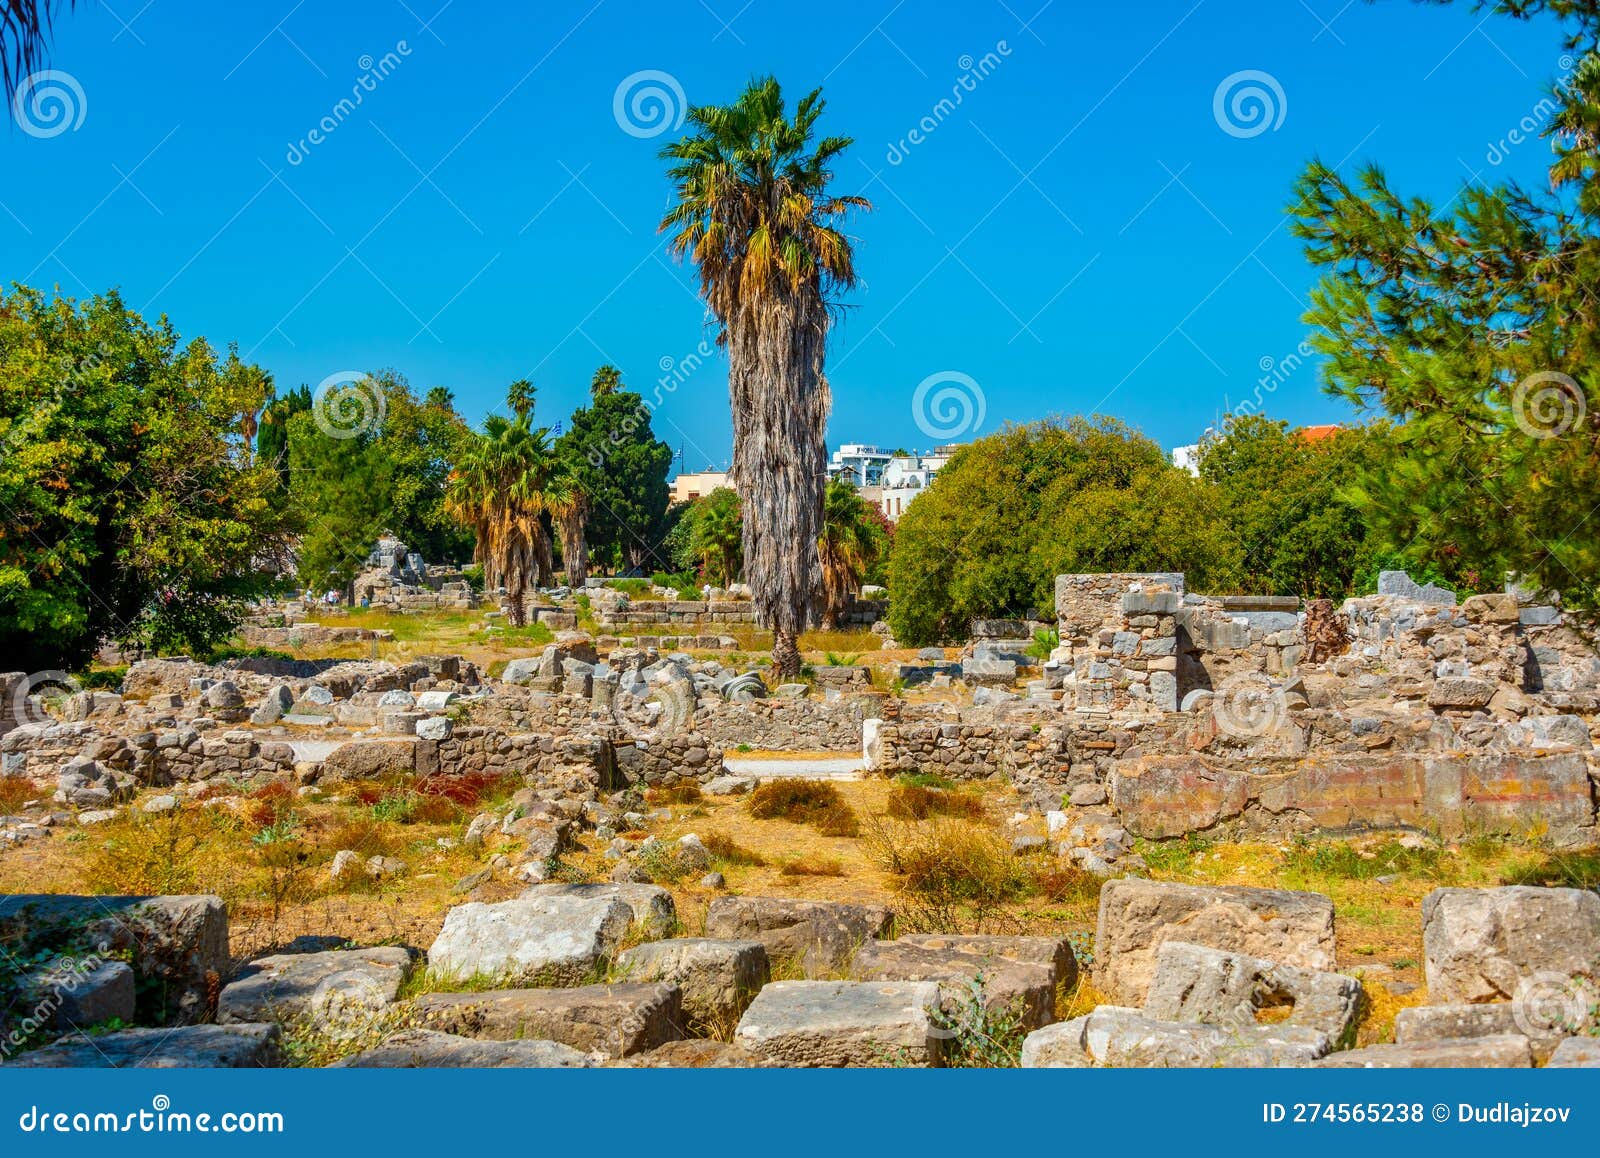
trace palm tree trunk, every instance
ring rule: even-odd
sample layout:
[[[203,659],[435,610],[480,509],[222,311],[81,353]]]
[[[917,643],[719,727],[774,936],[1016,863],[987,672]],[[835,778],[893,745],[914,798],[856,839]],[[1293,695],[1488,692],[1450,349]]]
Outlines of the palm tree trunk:
[[[520,628],[526,625],[526,614],[523,587],[519,582],[515,587],[508,586],[503,604],[503,609],[506,613],[507,620],[511,626]]]
[[[588,575],[587,548],[584,533],[584,521],[580,511],[575,510],[563,516],[561,523],[563,546],[563,560],[566,572],[566,581],[571,588],[582,588]]]
[[[778,676],[798,676],[801,661],[795,639],[813,621],[819,582],[818,538],[822,528],[827,459],[824,435],[830,400],[823,364],[828,321],[824,304],[807,286],[795,291],[761,295],[742,303],[728,326],[729,378],[734,434],[733,484],[742,503],[745,579],[752,589],[757,620],[774,631],[773,666]]]
[[[796,634],[782,629],[775,629],[772,653],[772,669],[775,677],[797,677],[801,670],[801,658]]]

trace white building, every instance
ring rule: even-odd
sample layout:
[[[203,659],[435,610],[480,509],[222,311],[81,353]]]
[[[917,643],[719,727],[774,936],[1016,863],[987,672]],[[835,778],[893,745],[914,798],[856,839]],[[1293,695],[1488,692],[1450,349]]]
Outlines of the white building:
[[[947,463],[957,446],[945,446],[926,453],[893,456],[883,471],[877,498],[879,508],[891,523],[897,522],[908,506],[926,489],[940,469]]]
[[[872,445],[864,444],[843,444],[831,454],[828,470],[829,479],[845,478],[859,488],[879,486],[885,470],[894,456],[894,452]]]
[[[1171,455],[1171,460],[1174,467],[1188,471],[1191,475],[1199,476],[1200,444],[1192,444],[1173,448]]]

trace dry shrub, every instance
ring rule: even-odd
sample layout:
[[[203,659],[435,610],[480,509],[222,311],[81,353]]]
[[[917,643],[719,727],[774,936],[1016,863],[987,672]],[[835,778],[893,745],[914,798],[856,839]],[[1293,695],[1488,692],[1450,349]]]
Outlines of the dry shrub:
[[[891,789],[888,799],[887,812],[888,816],[902,819],[923,820],[936,816],[957,817],[977,821],[985,818],[983,800],[973,795],[917,785],[907,785]]]
[[[645,797],[650,804],[665,805],[687,805],[701,803],[704,799],[699,782],[687,779],[669,787],[653,788],[646,790]]]
[[[415,790],[419,795],[444,799],[462,809],[471,809],[504,793],[516,780],[515,776],[485,772],[470,772],[453,775],[431,775],[416,781]]]
[[[1062,863],[1051,863],[1033,868],[1033,879],[1038,892],[1052,903],[1085,906],[1097,909],[1101,887],[1104,882],[1092,873],[1073,865]]]
[[[297,799],[295,789],[288,781],[274,780],[252,791],[247,798],[249,803],[245,811],[246,818],[257,829],[267,828],[283,821],[292,811]]]
[[[703,844],[714,859],[727,865],[742,866],[760,866],[766,863],[759,854],[738,844],[732,837],[724,833],[712,832],[703,838]]]
[[[366,856],[381,855],[386,856],[397,855],[404,843],[396,839],[385,825],[370,819],[356,818],[341,822],[320,835],[318,845],[330,854],[345,850],[355,851]]]
[[[238,894],[240,880],[234,855],[237,851],[237,822],[224,811],[208,808],[181,808],[151,815],[138,810],[92,831],[95,838],[79,863],[84,890],[96,894],[154,895],[215,893],[227,898]]]
[[[758,819],[782,819],[797,823],[811,824],[824,836],[853,837],[859,835],[859,822],[833,784],[820,780],[780,778],[761,784],[751,794],[748,807],[751,815]]]
[[[846,874],[839,859],[813,855],[809,855],[783,864],[779,871],[782,876],[842,877]]]
[[[393,792],[393,786],[373,781],[351,781],[346,786],[346,791],[351,798],[361,805],[370,806],[375,805]]]
[[[18,776],[0,776],[0,815],[18,813],[28,801],[45,799],[45,791],[30,778]]]
[[[909,931],[946,932],[982,931],[994,921],[1001,906],[1032,894],[1037,886],[1030,871],[1014,856],[1009,843],[993,830],[961,820],[946,819],[924,822],[874,819],[865,837],[866,851],[881,868],[902,878],[903,901],[895,907]]]

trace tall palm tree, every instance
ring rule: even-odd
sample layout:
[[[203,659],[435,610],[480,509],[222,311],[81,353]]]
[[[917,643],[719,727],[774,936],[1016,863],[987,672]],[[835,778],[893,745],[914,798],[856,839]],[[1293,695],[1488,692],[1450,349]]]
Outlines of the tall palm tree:
[[[588,573],[588,550],[585,536],[586,524],[590,508],[589,497],[576,475],[564,464],[560,464],[545,489],[545,505],[560,536],[567,586],[580,589],[584,584]]]
[[[718,342],[727,348],[734,441],[732,482],[745,508],[743,539],[746,579],[753,589],[757,615],[774,632],[773,669],[779,677],[799,672],[798,635],[814,620],[819,570],[817,543],[821,528],[826,462],[824,435],[830,399],[824,368],[826,340],[838,296],[856,284],[851,241],[838,229],[850,209],[871,209],[864,197],[831,195],[832,164],[852,141],[832,135],[813,142],[813,130],[825,106],[819,88],[799,101],[791,120],[775,78],[754,80],[733,105],[691,107],[689,135],[663,150],[677,198],[659,228],[674,233],[669,248],[698,265],[702,294],[718,325]]]
[[[818,545],[823,581],[824,611],[822,625],[827,630],[837,629],[840,614],[853,596],[859,592],[862,575],[879,559],[883,546],[883,536],[866,503],[850,483],[840,478],[830,482],[826,489],[823,528]]]
[[[9,100],[19,82],[44,62],[55,14],[63,9],[71,10],[76,0],[0,0],[0,79],[3,83],[3,95]]]
[[[452,471],[446,494],[446,509],[473,530],[476,540],[474,559],[483,566],[485,590],[505,589],[504,609],[512,626],[526,625],[526,599],[529,588],[548,581],[551,570],[550,545],[542,519],[548,508],[547,488],[553,464],[545,428],[532,428],[526,414],[512,420],[496,415],[487,418],[483,433],[472,440]]]

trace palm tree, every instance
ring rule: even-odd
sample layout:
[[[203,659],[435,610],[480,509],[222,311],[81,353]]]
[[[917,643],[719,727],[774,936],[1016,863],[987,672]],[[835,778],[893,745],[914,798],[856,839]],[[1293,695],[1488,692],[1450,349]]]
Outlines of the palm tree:
[[[856,284],[851,242],[837,227],[850,209],[871,209],[864,197],[830,195],[831,165],[852,141],[832,136],[813,142],[813,130],[825,106],[819,88],[801,99],[790,119],[776,79],[754,80],[733,105],[690,108],[691,134],[664,149],[677,200],[660,224],[661,231],[675,231],[669,247],[679,259],[689,258],[698,266],[702,294],[718,325],[718,342],[728,350],[734,445],[732,481],[745,508],[743,538],[746,578],[753,589],[758,618],[774,632],[773,669],[779,677],[799,674],[798,636],[814,619],[826,460],[824,434],[830,399],[824,368],[826,339],[838,295]]]
[[[607,364],[598,368],[592,377],[591,388],[591,398],[598,399],[613,394],[621,388],[621,372],[616,366]]]
[[[564,464],[560,464],[545,490],[545,506],[555,524],[561,539],[563,564],[566,574],[566,582],[569,587],[582,588],[588,573],[588,552],[585,536],[586,523],[589,510],[589,497],[575,474]]]
[[[743,538],[741,509],[737,494],[729,488],[718,488],[696,502],[695,507],[684,517],[692,519],[690,534],[690,552],[699,560],[702,574],[706,582],[725,587],[737,581],[743,568],[742,546]]]
[[[532,428],[526,412],[513,420],[496,415],[487,418],[482,435],[474,437],[452,471],[446,494],[446,509],[473,530],[476,538],[474,560],[483,566],[485,589],[505,588],[504,608],[513,627],[526,625],[526,598],[529,587],[548,582],[552,572],[549,541],[542,520],[550,502],[546,490],[554,466],[545,428]]]
[[[879,559],[883,546],[883,533],[872,517],[870,508],[851,484],[840,478],[828,483],[825,498],[823,530],[818,544],[823,580],[824,612],[822,625],[827,631],[837,628],[840,614],[852,597],[860,591],[862,575]]]
[[[70,11],[76,0],[0,0],[0,73],[5,97],[9,100],[19,82],[43,63],[56,12],[64,8]]]

